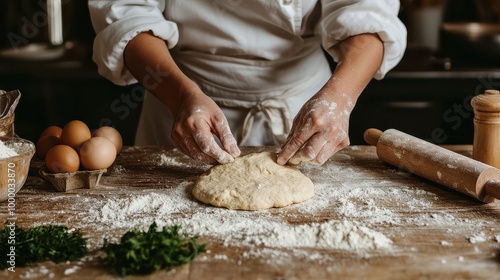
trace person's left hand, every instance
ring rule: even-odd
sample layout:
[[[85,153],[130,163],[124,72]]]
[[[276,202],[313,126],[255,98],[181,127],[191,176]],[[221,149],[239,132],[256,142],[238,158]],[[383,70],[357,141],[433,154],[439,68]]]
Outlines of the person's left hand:
[[[332,76],[322,89],[307,102],[303,106],[295,118],[290,134],[282,147],[282,151],[277,158],[277,163],[281,165],[288,163],[292,164],[309,163],[322,165],[333,155],[350,144],[348,133],[350,114],[360,94],[368,84],[381,65],[384,52],[384,44],[377,34],[361,34],[347,38],[335,48],[339,54],[337,66]]]
[[[328,93],[323,89],[305,103],[295,118],[293,124],[291,131],[278,156],[277,163],[281,165],[288,163],[295,165],[302,163],[308,163],[321,165],[325,162],[338,151],[349,145],[349,140],[348,131],[350,114],[354,106],[354,101],[351,100],[347,94],[343,94],[333,95]]]

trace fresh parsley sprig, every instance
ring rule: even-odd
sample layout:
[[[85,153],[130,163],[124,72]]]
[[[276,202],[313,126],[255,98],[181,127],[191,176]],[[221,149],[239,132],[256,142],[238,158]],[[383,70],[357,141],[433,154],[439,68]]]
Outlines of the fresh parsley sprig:
[[[180,232],[180,226],[176,225],[164,228],[159,232],[156,223],[152,223],[147,231],[143,232],[135,230],[129,231],[122,236],[119,244],[110,243],[105,239],[101,250],[105,252],[104,261],[117,273],[122,276],[134,274],[149,274],[162,269],[168,269],[186,264],[192,260],[199,254],[205,252],[205,245],[196,243],[197,236],[190,237]],[[49,261],[56,263],[79,260],[88,253],[87,242],[81,230],[77,229],[70,232],[66,226],[56,225],[37,226],[26,229],[16,226],[5,226],[0,231],[0,269],[4,269],[10,266],[7,253],[14,247],[15,259],[15,266],[20,267],[33,265],[38,262]],[[12,236],[16,238],[12,243]]]
[[[0,268],[4,269],[9,267],[9,258],[8,253],[12,251],[15,255],[15,265],[20,267],[25,266],[30,266],[37,262],[48,261],[52,261],[56,263],[67,261],[73,261],[81,259],[88,252],[87,243],[81,230],[77,229],[70,232],[66,226],[56,225],[48,225],[32,227],[28,229],[24,229],[16,225],[12,226],[4,225],[4,228],[0,230],[0,249],[1,255]]]
[[[134,274],[139,275],[149,274],[162,269],[169,269],[176,266],[180,266],[189,262],[195,258],[198,254],[205,252],[205,245],[196,243],[197,236],[189,237],[180,232],[180,226],[176,225],[164,228],[158,232],[156,223],[152,223],[147,231],[145,232],[135,230],[129,231],[123,235],[119,244],[108,243],[105,238],[103,250],[106,254],[105,261],[116,273],[122,276]]]

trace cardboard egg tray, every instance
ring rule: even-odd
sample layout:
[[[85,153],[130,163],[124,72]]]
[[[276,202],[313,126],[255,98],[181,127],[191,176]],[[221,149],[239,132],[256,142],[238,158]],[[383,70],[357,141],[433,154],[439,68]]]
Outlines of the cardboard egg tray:
[[[39,172],[40,176],[51,183],[58,191],[64,192],[75,189],[88,188],[88,189],[93,188],[98,185],[99,181],[101,177],[108,169],[90,170],[79,171],[67,173],[50,173],[44,165]]]

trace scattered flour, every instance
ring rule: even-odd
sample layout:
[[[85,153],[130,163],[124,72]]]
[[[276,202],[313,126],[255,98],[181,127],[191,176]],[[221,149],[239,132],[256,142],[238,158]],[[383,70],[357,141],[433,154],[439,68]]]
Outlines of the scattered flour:
[[[74,273],[82,267],[76,266],[71,267],[66,269],[65,268],[64,275],[69,275]]]
[[[170,157],[165,154],[160,154],[160,157],[158,163],[161,166],[181,166],[182,164],[182,163],[178,161],[175,157]]]
[[[123,166],[114,164],[111,167],[111,172],[115,173],[116,174],[121,174],[125,172],[125,168]]]
[[[451,246],[452,244],[448,242],[443,240],[444,241],[442,241],[439,243],[443,246]]]
[[[485,242],[487,240],[486,236],[484,232],[479,232],[481,233],[470,235],[472,236],[470,236],[466,238],[470,241],[469,242],[474,244],[475,243]]]
[[[7,146],[4,142],[0,140],[0,159],[8,158],[14,156],[18,155],[18,153],[13,149]]]
[[[45,266],[39,266],[41,267],[36,267],[30,268],[26,271],[19,275],[20,280],[21,279],[48,279],[53,278],[55,277],[55,273],[51,271]]]
[[[231,210],[204,205],[192,198],[191,191],[194,182],[186,180],[168,188],[146,190],[139,194],[118,193],[105,195],[105,200],[101,197],[80,197],[79,201],[85,206],[74,205],[75,209],[87,209],[75,220],[67,221],[75,227],[85,227],[89,225],[99,233],[88,242],[94,249],[102,245],[103,238],[107,238],[110,242],[116,242],[123,232],[133,229],[144,230],[154,221],[159,227],[179,224],[186,233],[206,237],[225,246],[247,247],[238,260],[225,255],[208,253],[201,257],[202,260],[225,260],[239,264],[246,259],[265,256],[264,261],[268,260],[274,264],[285,263],[293,258],[321,261],[336,261],[327,250],[344,250],[358,254],[370,254],[374,249],[379,253],[390,253],[398,250],[395,245],[404,239],[404,234],[393,233],[389,238],[378,230],[395,227],[414,226],[434,228],[448,228],[452,234],[451,226],[477,233],[486,222],[462,218],[451,209],[444,211],[436,209],[435,202],[440,199],[436,193],[421,189],[413,182],[411,187],[404,185],[404,180],[378,180],[368,181],[364,178],[370,177],[371,170],[362,166],[352,165],[348,162],[338,162],[321,167],[321,176],[314,176],[317,167],[302,167],[303,172],[313,178],[319,177],[315,182],[315,196],[310,200],[283,208],[276,208],[259,211],[247,211]],[[180,158],[162,154],[153,158],[158,166],[190,169],[194,167]],[[485,242],[487,236],[482,232],[468,236],[470,243]],[[444,240],[439,243],[443,246],[453,246]],[[201,170],[207,166],[194,166]],[[392,169],[383,172],[399,172]],[[346,182],[345,178],[352,178],[351,182]],[[500,236],[496,236],[496,241],[500,243]]]
[[[87,220],[94,224],[102,224],[102,226],[118,228],[137,228],[145,230],[148,225],[154,221],[161,227],[176,224],[180,225],[188,232],[201,236],[209,236],[219,240],[226,245],[263,246],[274,248],[322,248],[354,250],[390,248],[392,241],[382,234],[357,223],[344,220],[331,220],[319,223],[293,225],[285,221],[278,215],[273,215],[269,212],[263,211],[238,211],[201,205],[189,196],[191,183],[187,182],[179,187],[159,192],[116,199],[110,199],[102,205],[91,208]],[[301,208],[297,205],[292,207]]]
[[[183,181],[176,187],[152,191],[139,195],[135,194],[122,197],[111,197],[107,201],[99,200],[86,202],[91,206],[86,216],[82,217],[82,222],[106,229],[112,228],[119,232],[132,229],[146,230],[153,221],[160,227],[178,224],[188,233],[217,240],[226,246],[246,246],[254,249],[243,254],[243,258],[265,253],[274,260],[278,257],[282,259],[290,258],[288,251],[292,250],[295,257],[303,250],[309,248],[344,250],[355,252],[371,250],[391,250],[394,245],[393,240],[375,229],[381,227],[409,225],[442,227],[442,224],[473,227],[477,226],[476,221],[459,219],[449,212],[434,212],[434,202],[438,199],[437,194],[413,187],[406,187],[396,182],[381,180],[368,181],[362,180],[355,183],[347,183],[344,179],[347,173],[365,178],[367,171],[354,166],[338,164],[329,166],[322,172],[326,175],[324,181],[315,181],[315,196],[310,200],[284,208],[277,208],[260,211],[241,211],[202,205],[191,196],[192,181]],[[165,155],[160,155],[158,165],[182,167],[186,164]],[[310,222],[304,224],[292,222],[296,220],[303,220],[305,216]],[[400,213],[402,208],[416,214],[406,215]],[[480,242],[480,236],[472,236],[470,242]],[[321,213],[326,213],[330,220],[321,220]],[[325,259],[326,255],[318,253],[317,259]],[[441,246],[451,246],[447,241],[441,241]],[[315,172],[306,167],[303,172]],[[308,259],[312,258],[309,251]],[[114,237],[108,236],[109,241]]]
[[[182,154],[178,152],[174,155],[171,154],[176,152],[176,150],[165,153],[157,154],[154,155],[154,162],[157,166],[182,169],[187,169],[191,170],[200,168],[200,172],[206,170],[212,166],[202,162],[197,162],[195,167],[192,163],[192,159],[186,155]]]

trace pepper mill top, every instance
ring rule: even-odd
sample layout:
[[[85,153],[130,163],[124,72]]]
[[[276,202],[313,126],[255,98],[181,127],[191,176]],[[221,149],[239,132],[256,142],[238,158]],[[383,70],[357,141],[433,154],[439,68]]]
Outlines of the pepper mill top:
[[[489,89],[491,90],[485,90],[485,92],[472,98],[471,103],[472,107],[477,111],[488,112],[500,112],[500,91],[498,90],[493,90]]]

